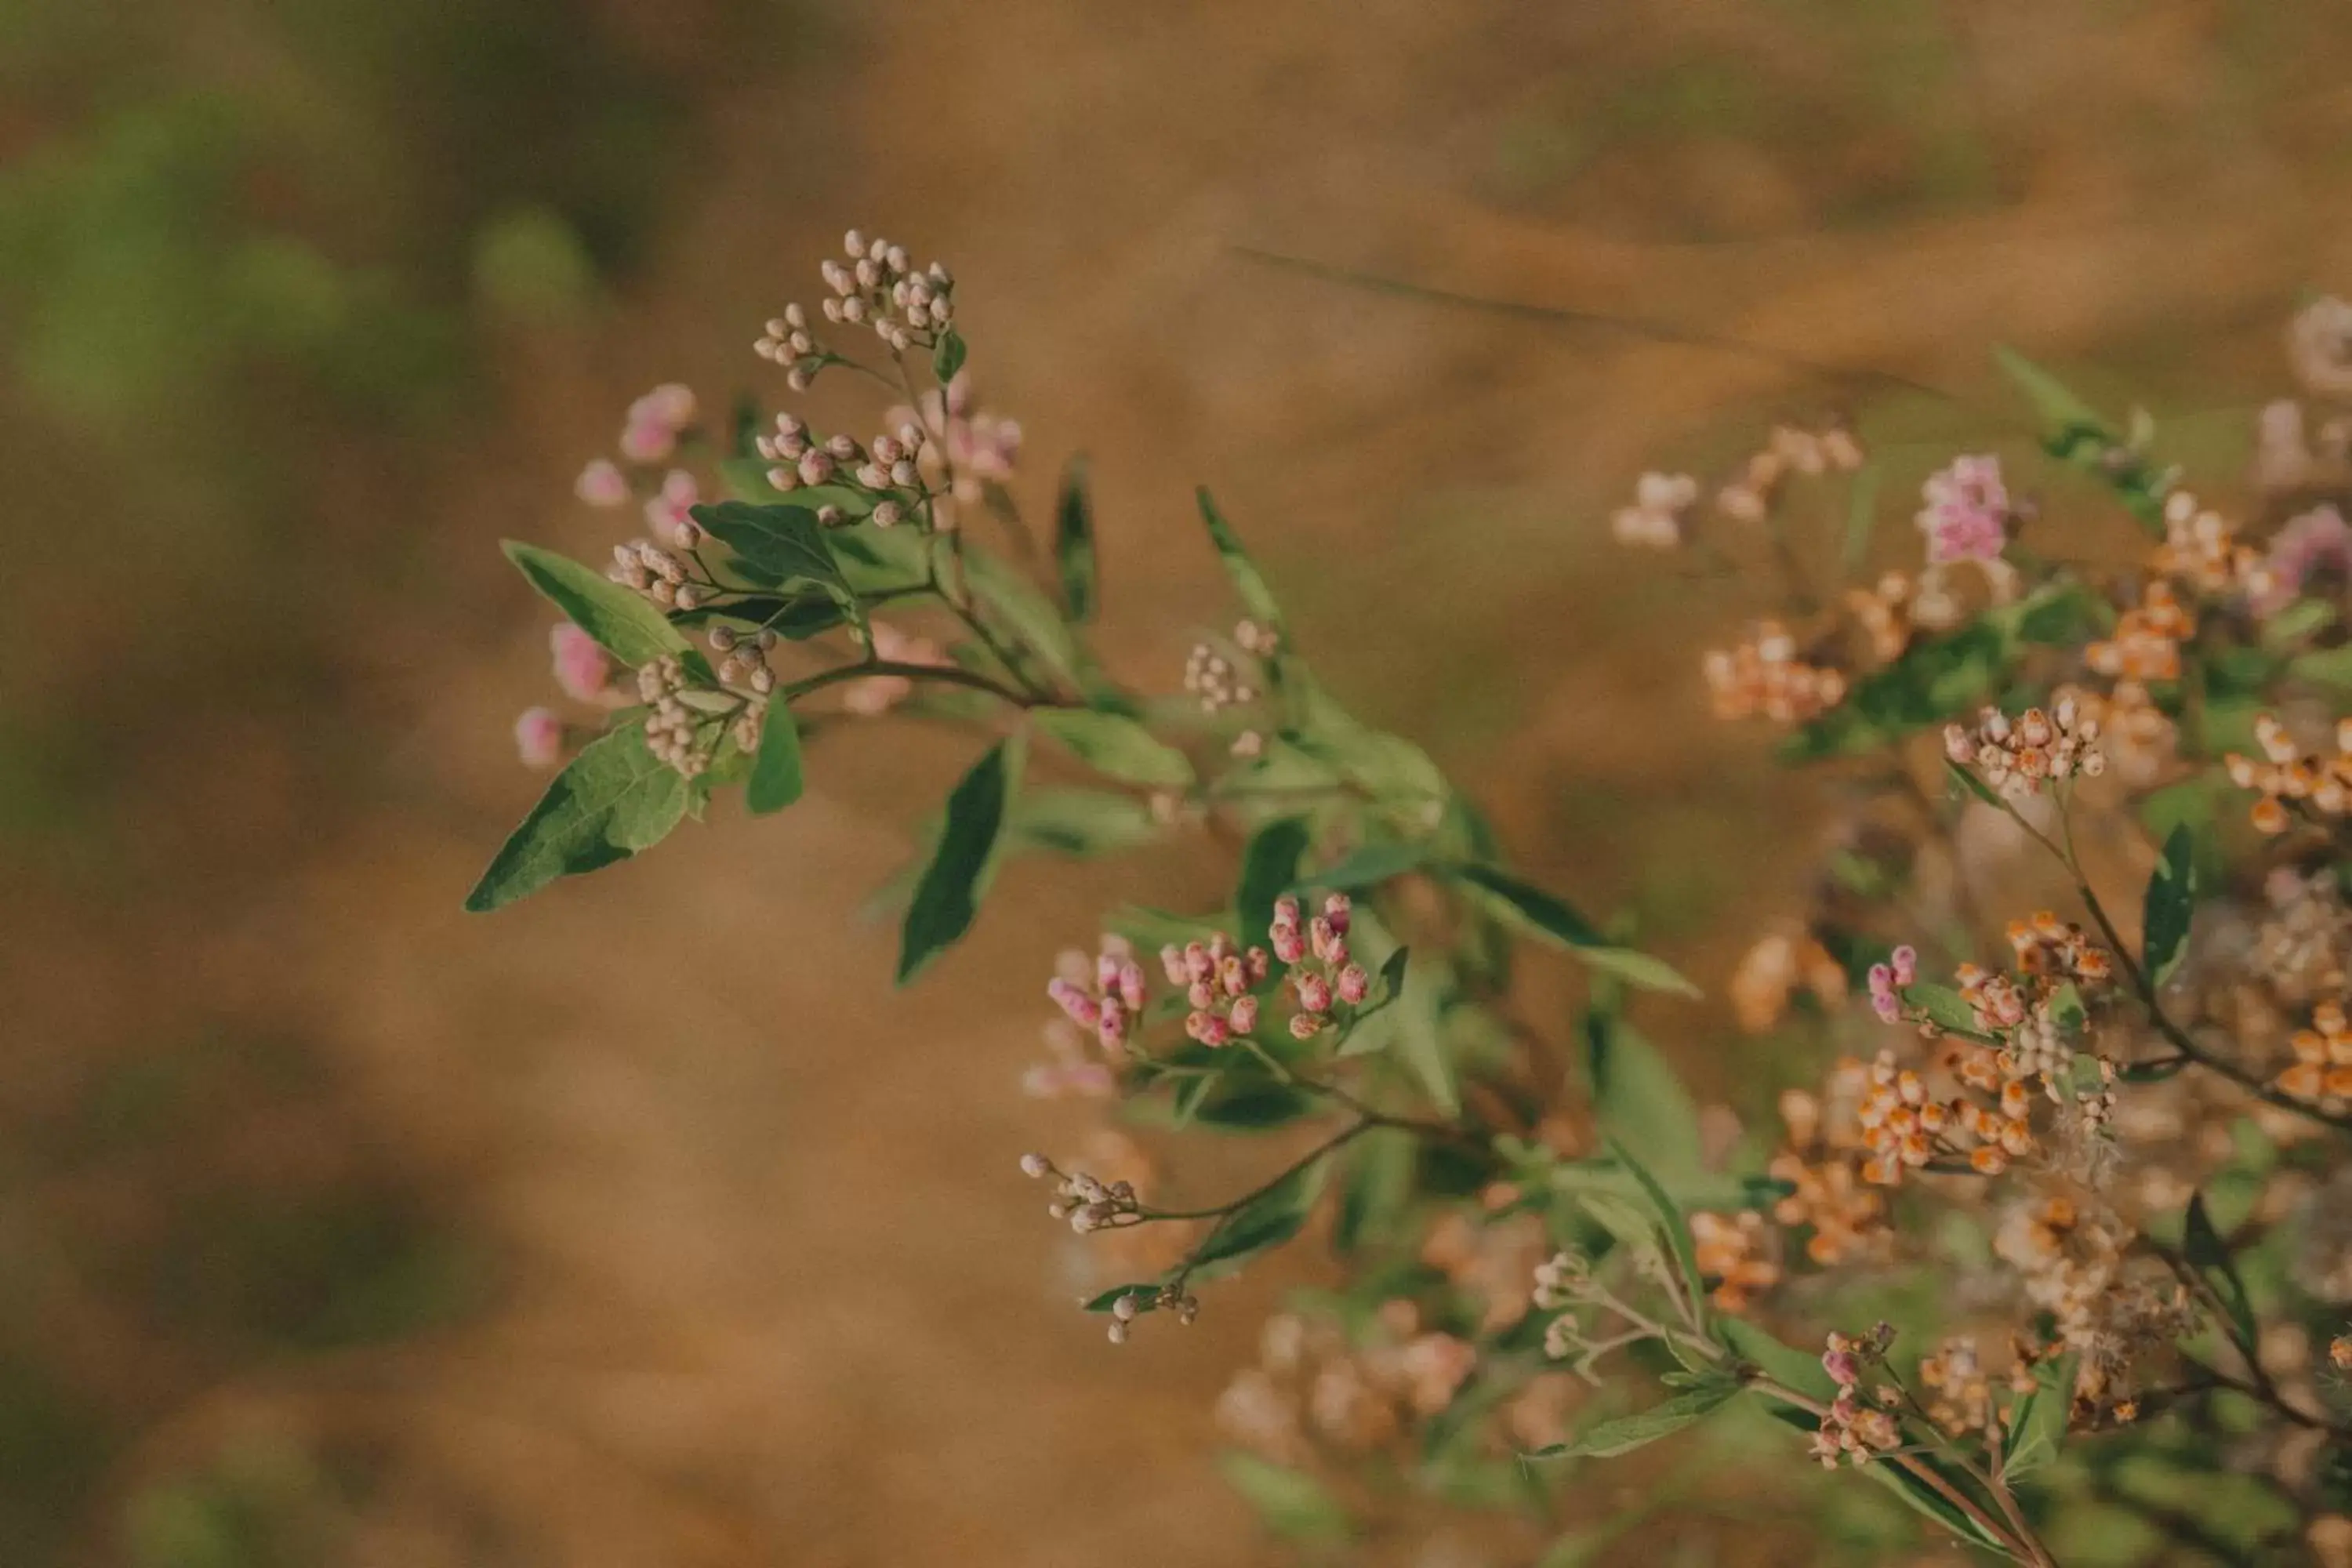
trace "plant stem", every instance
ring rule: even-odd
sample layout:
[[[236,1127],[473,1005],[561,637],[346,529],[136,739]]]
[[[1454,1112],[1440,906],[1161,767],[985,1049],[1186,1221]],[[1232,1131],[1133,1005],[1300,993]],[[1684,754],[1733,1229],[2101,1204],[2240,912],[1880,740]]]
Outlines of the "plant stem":
[[[885,660],[872,660],[841,666],[779,687],[778,695],[788,701],[842,681],[869,678],[898,678],[957,685],[986,692],[1021,709],[1052,705],[1048,700],[1012,689],[981,674],[956,667],[903,663]]]

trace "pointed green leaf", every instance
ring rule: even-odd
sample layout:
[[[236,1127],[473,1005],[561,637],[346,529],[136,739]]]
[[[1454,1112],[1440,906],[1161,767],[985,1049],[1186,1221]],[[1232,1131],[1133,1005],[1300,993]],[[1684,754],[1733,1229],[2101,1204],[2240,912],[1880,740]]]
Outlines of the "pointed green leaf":
[[[1634,1415],[1598,1423],[1571,1442],[1541,1449],[1529,1457],[1538,1458],[1580,1457],[1611,1458],[1631,1452],[1700,1421],[1739,1393],[1739,1384],[1727,1378],[1708,1381]]]
[[[2071,1354],[2034,1368],[2035,1386],[2013,1405],[2008,1419],[2001,1475],[2005,1481],[2021,1478],[2054,1459],[2068,1430],[2078,1359]]]
[[[2167,476],[2152,468],[2112,425],[2050,373],[2006,346],[1995,345],[1995,362],[2024,395],[2038,416],[2043,447],[2053,457],[2095,476],[2109,486],[2147,531],[2161,533]]]
[[[510,539],[501,548],[533,587],[607,652],[630,668],[638,668],[667,655],[693,656],[694,651],[685,636],[675,628],[657,606],[591,568],[555,552]]]
[[[757,506],[737,500],[691,508],[693,519],[761,573],[782,584],[806,582],[826,592],[853,623],[863,625],[863,604],[843,573],[812,510],[798,504]]]
[[[1979,1030],[1974,1008],[1961,994],[1952,987],[1931,982],[1917,982],[1902,991],[1902,998],[1947,1032],[1976,1039],[1986,1038]]]
[[[1047,787],[1024,790],[1014,804],[1006,828],[1006,850],[1038,851],[1087,859],[1134,847],[1157,837],[1165,830],[1146,802],[1129,795],[1089,788]]]
[[[2242,1350],[2251,1350],[2258,1344],[2257,1325],[2247,1289],[2231,1251],[2212,1222],[2202,1192],[2191,1196],[2185,1218],[2183,1248],[2185,1257],[2225,1311],[2235,1343]]]
[[[1663,960],[1634,949],[1614,946],[1576,949],[1577,955],[1587,966],[1616,977],[1642,990],[1669,994],[1696,999],[1705,995],[1699,987]]]
[[[1351,1528],[1346,1509],[1312,1476],[1241,1450],[1224,1450],[1217,1456],[1217,1465],[1227,1481],[1251,1506],[1269,1531],[1294,1539],[1328,1541],[1346,1536]]]
[[[1194,1271],[1213,1264],[1234,1263],[1288,1241],[1303,1228],[1323,1185],[1326,1160],[1318,1158],[1300,1167],[1220,1222],[1192,1257],[1190,1266]]]
[[[2198,889],[2196,841],[2192,832],[2185,824],[2173,829],[2148,884],[2144,905],[2144,969],[2151,983],[2161,985],[2174,974],[2185,957]]]
[[[1297,894],[1320,889],[1356,894],[1430,864],[1437,847],[1428,840],[1406,843],[1375,843],[1360,846],[1333,866],[1302,875],[1290,890]]]
[[[542,797],[508,839],[467,899],[467,910],[486,913],[526,897],[562,877],[587,872],[618,862],[660,841],[685,815],[689,791],[685,778],[648,752],[641,728],[631,726],[592,741],[551,783]]]
[[[1204,487],[1196,492],[1200,510],[1214,546],[1248,617],[1276,634],[1286,650],[1290,641],[1282,612],[1269,586],[1243,547],[1235,532],[1218,510],[1209,491]]]
[[[1595,1007],[1586,1016],[1587,1067],[1592,1088],[1595,1114],[1604,1133],[1637,1151],[1669,1185],[1685,1188],[1703,1173],[1705,1163],[1696,1104],[1658,1051],[1612,1011]]]
[[[935,377],[943,386],[961,370],[967,359],[967,345],[959,332],[951,327],[941,332],[934,347],[932,368]]]
[[[904,922],[897,980],[901,985],[911,980],[935,955],[961,938],[970,929],[994,868],[1003,828],[1021,774],[1022,751],[1017,736],[993,745],[955,787],[948,798],[944,827],[930,860],[917,886]]]
[[[1076,680],[1086,662],[1059,606],[1024,574],[994,554],[970,546],[963,552],[963,567],[973,595],[993,621],[1061,678]]]
[[[762,718],[760,742],[746,787],[747,809],[758,816],[782,810],[800,799],[803,788],[803,763],[798,730],[789,706],[779,697],[771,700]]]
[[[1948,774],[1965,790],[1980,801],[1997,810],[2005,812],[2007,808],[2001,798],[1972,768],[1953,762],[1947,758],[1946,764]]]
[[[1836,1387],[1822,1363],[1820,1354],[1792,1348],[1761,1327],[1745,1319],[1725,1316],[1715,1324],[1716,1331],[1733,1352],[1759,1370],[1765,1376],[1790,1391],[1827,1405],[1835,1396]]]
[[[1098,565],[1087,461],[1082,456],[1073,458],[1064,470],[1055,512],[1055,558],[1066,606],[1071,622],[1084,626],[1094,621],[1099,602]]]
[[[1630,1152],[1622,1138],[1611,1137],[1608,1151],[1635,1178],[1654,1209],[1694,1311],[1704,1324],[1707,1316],[1707,1298],[1688,1226],[1680,1207],[1646,1167]]]
[[[1039,708],[1031,714],[1031,723],[1100,773],[1132,783],[1161,788],[1181,789],[1194,782],[1193,767],[1182,752],[1157,739],[1141,721],[1118,714],[1072,708]]]
[[[1517,928],[1559,945],[1574,949],[1601,948],[1612,945],[1598,929],[1565,901],[1489,866],[1471,864],[1453,868],[1452,876],[1473,891],[1476,900]]]

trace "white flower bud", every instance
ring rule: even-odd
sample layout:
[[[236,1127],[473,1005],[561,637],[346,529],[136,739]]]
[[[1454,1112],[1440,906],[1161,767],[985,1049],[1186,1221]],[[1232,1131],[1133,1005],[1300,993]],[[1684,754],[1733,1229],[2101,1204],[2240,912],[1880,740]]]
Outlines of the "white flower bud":
[[[1051,1162],[1042,1153],[1034,1152],[1023,1154],[1020,1163],[1020,1168],[1024,1174],[1033,1179],[1041,1179],[1054,1169]]]

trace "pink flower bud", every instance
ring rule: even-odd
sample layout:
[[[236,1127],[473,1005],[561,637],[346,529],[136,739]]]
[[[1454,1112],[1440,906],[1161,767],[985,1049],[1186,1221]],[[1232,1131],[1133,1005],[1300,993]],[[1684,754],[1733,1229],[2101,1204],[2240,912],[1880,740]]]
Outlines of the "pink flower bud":
[[[1226,1021],[1206,1011],[1195,1011],[1187,1016],[1186,1031],[1189,1037],[1205,1047],[1215,1047],[1227,1044],[1231,1037],[1231,1030]]]
[[[811,486],[822,485],[831,479],[835,470],[835,459],[828,454],[822,451],[811,451],[803,455],[798,461],[796,471],[803,484]]]
[[[1906,944],[1895,948],[1891,955],[1891,963],[1895,985],[1899,988],[1908,987],[1916,982],[1917,954],[1916,949]]]
[[[1337,988],[1339,998],[1349,1005],[1360,1005],[1365,999],[1370,990],[1370,976],[1361,966],[1350,963],[1345,966],[1338,976]]]
[[[1947,724],[1944,735],[1945,752],[1949,760],[1958,764],[1965,765],[1973,761],[1976,751],[1975,742],[1966,729],[1958,723]]]
[[[614,663],[598,644],[572,622],[559,622],[551,631],[550,642],[554,679],[565,695],[578,701],[594,701],[603,696],[611,683]]]
[[[1194,1008],[1204,1009],[1213,1005],[1216,995],[1215,987],[1208,978],[1192,980],[1187,988],[1187,1001]]]
[[[1207,948],[1198,941],[1187,944],[1183,954],[1188,975],[1195,982],[1209,979],[1214,972],[1214,961]]]
[[[1121,960],[1116,976],[1117,993],[1129,1012],[1139,1012],[1144,1005],[1146,994],[1145,974],[1139,964],[1131,958]]]
[[[1273,923],[1275,927],[1288,926],[1295,927],[1298,925],[1301,918],[1301,907],[1297,898],[1286,895],[1278,899],[1274,908]]]
[[[562,760],[563,727],[561,718],[547,707],[532,707],[523,711],[515,721],[514,732],[519,756],[524,766],[537,769],[551,768]]]
[[[1270,968],[1268,953],[1262,948],[1252,946],[1245,954],[1250,979],[1253,985],[1264,982]]]
[[[681,429],[692,424],[698,412],[698,402],[692,390],[683,384],[667,383],[656,387],[635,403],[631,409],[632,420],[640,417],[668,426],[672,430]]]
[[[1237,996],[1248,991],[1250,984],[1244,962],[1238,954],[1228,954],[1219,963],[1218,983],[1228,996]]]
[[[1293,1037],[1303,1040],[1312,1037],[1323,1026],[1324,1020],[1317,1016],[1303,1013],[1292,1016],[1287,1027]]]
[[[1349,931],[1351,920],[1351,901],[1346,894],[1334,892],[1325,901],[1323,917],[1335,932],[1343,935]]]
[[[1894,987],[1893,971],[1888,963],[1874,963],[1866,973],[1867,987],[1874,999],[1891,994]]]
[[[1167,978],[1171,984],[1181,985],[1186,984],[1189,979],[1182,948],[1171,943],[1162,947],[1160,956]]]
[[[591,506],[608,508],[620,506],[629,499],[630,490],[627,479],[615,464],[601,458],[587,464],[575,479],[574,491],[576,498]]]
[[[1328,1012],[1333,1000],[1329,983],[1320,976],[1310,973],[1300,973],[1295,977],[1295,987],[1300,1005],[1307,1012],[1318,1015]]]
[[[1874,993],[1872,997],[1872,1005],[1874,1013],[1883,1022],[1893,1023],[1899,1021],[1901,1015],[1900,1000],[1891,993]]]
[[[1094,1027],[1099,1020],[1100,1011],[1097,1003],[1079,987],[1065,978],[1057,977],[1047,985],[1047,994],[1072,1021],[1088,1028]]]
[[[1832,1350],[1825,1352],[1822,1358],[1822,1368],[1841,1388],[1850,1390],[1859,1380],[1859,1369],[1854,1357],[1849,1351]],[[1844,1403],[1843,1394],[1840,1402]]]
[[[1306,944],[1304,937],[1297,926],[1276,924],[1270,932],[1275,956],[1286,964],[1299,963],[1306,955]]]
[[[675,452],[677,445],[676,429],[667,424],[652,420],[632,419],[624,428],[618,444],[622,456],[635,463],[653,463],[667,460]]]
[[[1237,1034],[1248,1034],[1255,1028],[1259,1009],[1259,1000],[1254,995],[1244,995],[1234,1001],[1230,1010],[1230,1024]]]

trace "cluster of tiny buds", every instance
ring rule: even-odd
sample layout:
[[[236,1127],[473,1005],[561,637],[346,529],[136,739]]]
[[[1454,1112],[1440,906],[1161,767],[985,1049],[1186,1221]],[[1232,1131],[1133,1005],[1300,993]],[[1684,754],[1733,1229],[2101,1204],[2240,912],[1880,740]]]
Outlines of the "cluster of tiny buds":
[[[1146,995],[1144,973],[1123,941],[1108,937],[1099,953],[1092,962],[1092,987],[1070,973],[1056,975],[1047,985],[1048,995],[1072,1022],[1091,1031],[1107,1052],[1123,1050],[1132,1025],[1140,1016]],[[1083,973],[1087,963],[1082,953],[1074,953],[1071,968]]]
[[[777,416],[773,434],[756,437],[753,443],[758,455],[773,465],[765,474],[770,486],[782,492],[827,484],[846,469],[858,486],[869,490],[919,490],[922,481],[919,462],[927,437],[918,424],[903,421],[895,434],[879,434],[866,447],[845,434],[819,440],[803,422],[787,412]],[[906,516],[903,502],[887,497],[877,501],[871,517],[878,527],[893,526]],[[830,527],[846,520],[839,507],[820,507],[818,521]]]
[[[1976,767],[1988,785],[1999,792],[2014,781],[2024,793],[2037,792],[2046,781],[2062,781],[2075,775],[2096,777],[2105,771],[2105,758],[2096,745],[2100,727],[2071,696],[2061,698],[2049,710],[2030,707],[2014,721],[1997,709],[1986,708],[1974,730],[1953,722],[1945,731],[1945,752],[1954,764]]]
[[[2352,718],[2337,721],[2335,736],[2336,755],[2330,757],[2305,753],[2290,731],[2275,716],[2265,713],[2256,718],[2255,735],[2263,754],[2259,761],[2232,752],[2223,758],[2230,782],[2241,788],[2259,791],[2262,797],[2252,807],[2251,820],[2259,832],[2273,836],[2285,832],[2292,820],[2288,802],[2295,802],[2323,817],[2339,817],[2352,810]]]
[[[1290,1019],[1289,1031],[1295,1038],[1307,1039],[1326,1026],[1334,1003],[1360,1006],[1370,992],[1370,974],[1351,960],[1346,939],[1351,921],[1351,903],[1347,895],[1336,892],[1327,897],[1322,912],[1302,928],[1302,908],[1296,897],[1278,899],[1268,933],[1276,959],[1294,967],[1290,979],[1300,1010]]]
[[[1581,1253],[1559,1251],[1534,1268],[1533,1305],[1543,1310],[1559,1310],[1583,1299],[1591,1279],[1591,1263]]]
[[[1821,1363],[1839,1391],[1815,1435],[1811,1452],[1826,1468],[1834,1468],[1842,1460],[1857,1467],[1902,1445],[1900,1425],[1888,1409],[1864,1405],[1861,1386],[1864,1365],[1882,1361],[1895,1333],[1891,1326],[1881,1322],[1870,1336],[1859,1339],[1832,1331]],[[1881,1406],[1899,1402],[1900,1393],[1890,1384],[1875,1390],[1873,1396]]]
[[[646,540],[635,540],[613,547],[614,564],[606,571],[607,579],[642,593],[664,608],[691,610],[701,606],[707,589],[689,580],[685,563],[667,550]],[[699,526],[688,522],[684,526],[694,531],[691,542],[699,542]]]
[[[667,655],[637,671],[638,696],[651,710],[645,721],[645,736],[648,749],[656,758],[690,780],[709,769],[717,739],[705,733],[704,720],[709,714],[698,712],[695,698],[716,700],[727,713],[740,710],[740,699],[692,687],[680,658]]]
[[[760,358],[788,367],[787,383],[796,392],[806,392],[824,363],[820,346],[808,329],[806,311],[798,303],[788,304],[782,317],[771,319],[765,324],[763,335],[753,343],[754,352]]]
[[[1204,713],[1214,714],[1229,707],[1244,705],[1255,700],[1260,692],[1213,644],[1204,641],[1195,644],[1188,657],[1183,676],[1184,690],[1198,700]],[[1253,623],[1244,622],[1243,626],[1255,632]]]
[[[1894,1023],[1901,1021],[1903,1004],[1898,993],[1915,984],[1917,978],[1917,953],[1912,946],[1904,945],[1895,948],[1888,962],[1872,965],[1867,974],[1867,985],[1873,1010],[1883,1022]]]
[[[1085,1172],[1063,1172],[1042,1152],[1024,1153],[1020,1163],[1023,1173],[1033,1179],[1054,1179],[1055,1198],[1047,1210],[1054,1218],[1066,1221],[1080,1235],[1141,1223],[1140,1206],[1131,1182],[1105,1183]]]
[[[1636,484],[1634,502],[1612,513],[1612,533],[1620,543],[1640,548],[1670,549],[1683,542],[1685,519],[1699,500],[1699,481],[1686,474],[1667,474],[1654,471],[1643,474]]]
[[[1160,952],[1164,971],[1171,983],[1184,988],[1190,1007],[1185,1026],[1188,1037],[1205,1047],[1221,1047],[1253,1031],[1258,1023],[1259,1001],[1252,991],[1271,971],[1267,951],[1255,945],[1242,952],[1221,931],[1208,942],[1166,946]]]
[[[765,626],[751,634],[740,634],[726,625],[712,626],[707,637],[711,650],[723,656],[716,673],[722,685],[740,681],[762,697],[774,690],[775,677],[765,662],[764,655],[778,644],[778,633]]]
[[[868,325],[893,352],[903,352],[949,328],[953,319],[952,279],[946,268],[936,262],[924,270],[915,270],[906,250],[878,236],[870,237],[853,228],[844,236],[845,261],[826,260],[819,269],[833,296],[822,301],[822,312],[830,322]]]

